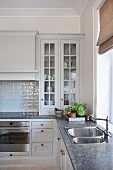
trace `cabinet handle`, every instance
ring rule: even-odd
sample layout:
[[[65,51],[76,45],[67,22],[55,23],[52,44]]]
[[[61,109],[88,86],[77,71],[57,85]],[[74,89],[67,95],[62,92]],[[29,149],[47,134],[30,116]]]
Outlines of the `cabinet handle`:
[[[40,131],[43,132],[43,130]]]
[[[44,144],[41,144],[41,146],[44,146]]]
[[[58,137],[58,141],[59,140],[62,138]]]
[[[65,153],[63,149],[60,150],[61,154],[61,155],[65,155]]]

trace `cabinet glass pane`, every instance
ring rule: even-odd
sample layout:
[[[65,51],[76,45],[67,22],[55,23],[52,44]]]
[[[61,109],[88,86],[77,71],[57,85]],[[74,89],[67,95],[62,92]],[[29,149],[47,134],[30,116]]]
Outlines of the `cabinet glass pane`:
[[[50,67],[55,67],[55,56],[50,56]]]
[[[55,85],[55,83],[56,82],[52,81],[50,83],[50,87],[51,91],[50,89],[51,92],[55,92],[55,87],[54,89]]]
[[[44,100],[45,102],[44,101],[45,105],[49,105],[49,94],[45,94],[44,96]]]
[[[51,42],[50,47],[50,55],[55,55],[55,44],[52,44]]]
[[[71,55],[76,55],[76,44],[72,44],[70,45],[71,47]]]
[[[69,44],[64,44],[64,55],[69,55]]]
[[[55,69],[50,69],[50,80],[55,80]]]
[[[69,80],[69,69],[64,69],[64,80]]]
[[[64,94],[64,105],[69,105],[69,94]]]
[[[71,80],[76,80],[76,70],[72,69],[71,70]]]
[[[71,66],[72,68],[76,68],[76,56],[71,56]]]
[[[50,94],[50,105],[55,105],[55,94]]]
[[[48,44],[44,44],[44,55],[49,55],[49,44],[47,43]]]
[[[70,60],[69,56],[64,56],[64,67],[67,67],[65,68],[70,67]]]
[[[49,56],[45,56],[44,59],[44,67],[49,67]]]
[[[51,88],[50,90],[49,83],[49,81],[45,81],[47,82],[43,82],[45,83],[44,88],[44,92],[50,92]]]
[[[44,76],[45,80],[49,80],[49,69],[44,69]]]

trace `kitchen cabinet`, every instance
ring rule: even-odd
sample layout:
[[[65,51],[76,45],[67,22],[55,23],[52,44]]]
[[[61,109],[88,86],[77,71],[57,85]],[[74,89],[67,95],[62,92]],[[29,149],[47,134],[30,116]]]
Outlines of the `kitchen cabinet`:
[[[38,40],[38,47],[40,50],[39,57],[40,55],[40,108],[40,114],[49,114],[53,111],[55,107],[63,109],[67,107],[67,105],[70,105],[74,100],[79,101],[79,38],[74,35],[62,35],[64,34],[58,35],[43,35],[43,34],[37,36]]]
[[[31,156],[40,158],[43,157],[54,157],[55,155],[55,146],[56,148],[55,143],[56,143],[55,140],[55,120],[42,120],[38,121],[32,121],[31,124]]]
[[[35,80],[35,75],[37,71],[38,68],[36,66],[36,37],[35,39],[37,32],[35,31],[0,31],[0,57],[1,55],[0,62],[0,80]]]
[[[72,166],[68,153],[63,140],[59,129],[57,127],[57,170],[73,170],[73,166]]]
[[[78,41],[74,40],[61,40],[61,78],[60,84],[61,90],[61,103],[60,107],[63,108],[64,108],[68,105],[71,105],[73,101],[77,101],[79,98],[79,65],[79,45]]]
[[[50,109],[54,109],[54,107],[58,105],[58,96],[55,94],[58,94],[58,41],[56,40],[41,40],[41,108]]]

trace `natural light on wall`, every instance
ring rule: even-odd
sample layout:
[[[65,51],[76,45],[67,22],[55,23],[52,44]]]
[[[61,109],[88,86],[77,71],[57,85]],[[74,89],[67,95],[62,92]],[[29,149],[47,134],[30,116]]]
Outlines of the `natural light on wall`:
[[[112,123],[113,125],[113,94],[112,89],[113,85],[113,73],[112,75],[113,69],[113,50],[111,50],[101,55],[98,55],[97,58],[97,117],[106,118],[106,116],[108,116],[111,124]],[[102,120],[102,125],[104,125],[104,123]]]

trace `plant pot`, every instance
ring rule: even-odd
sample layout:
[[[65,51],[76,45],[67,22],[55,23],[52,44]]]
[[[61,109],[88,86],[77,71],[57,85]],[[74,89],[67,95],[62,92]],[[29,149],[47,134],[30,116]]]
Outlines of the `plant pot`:
[[[67,115],[71,118],[75,118],[76,116],[76,112],[71,112]]]

